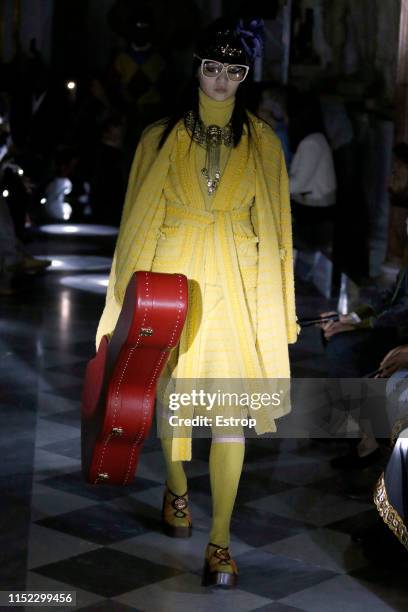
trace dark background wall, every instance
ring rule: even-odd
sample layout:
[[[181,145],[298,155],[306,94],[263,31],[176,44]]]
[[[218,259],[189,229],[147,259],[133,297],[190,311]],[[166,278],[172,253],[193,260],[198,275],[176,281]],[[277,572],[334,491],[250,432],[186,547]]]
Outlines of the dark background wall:
[[[58,0],[54,5],[53,33],[52,46],[52,66],[57,73],[61,73],[68,77],[78,76],[78,73],[86,72],[89,64],[92,62],[92,56],[89,55],[87,42],[88,32],[92,24],[90,22],[88,18],[89,4],[88,0]]]

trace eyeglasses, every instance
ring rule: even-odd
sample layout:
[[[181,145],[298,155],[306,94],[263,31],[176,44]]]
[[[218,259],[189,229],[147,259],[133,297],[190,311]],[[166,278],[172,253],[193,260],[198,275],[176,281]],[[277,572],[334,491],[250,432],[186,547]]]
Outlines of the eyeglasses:
[[[224,65],[223,63],[209,59],[202,58],[197,55],[193,56],[201,61],[201,72],[203,76],[211,78],[218,77],[225,69],[229,80],[237,82],[242,82],[246,77],[249,71],[249,65],[232,64]]]

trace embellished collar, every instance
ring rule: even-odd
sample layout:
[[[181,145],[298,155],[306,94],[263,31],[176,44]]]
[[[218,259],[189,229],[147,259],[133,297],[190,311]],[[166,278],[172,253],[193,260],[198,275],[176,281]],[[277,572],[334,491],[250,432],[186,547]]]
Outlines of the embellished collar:
[[[185,117],[185,123],[191,138],[206,149],[205,166],[201,169],[201,173],[205,178],[209,195],[213,195],[218,187],[221,178],[220,165],[220,148],[222,143],[228,147],[232,147],[233,143],[233,134],[232,127],[230,123],[223,127],[215,125],[210,125],[206,127],[201,119],[191,110]]]

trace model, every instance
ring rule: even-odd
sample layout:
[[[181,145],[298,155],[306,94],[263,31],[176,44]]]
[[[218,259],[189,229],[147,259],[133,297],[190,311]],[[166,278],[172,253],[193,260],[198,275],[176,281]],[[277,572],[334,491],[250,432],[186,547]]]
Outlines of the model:
[[[179,345],[170,356],[167,371],[173,380],[268,380],[290,378],[288,344],[297,341],[298,328],[295,312],[291,224],[287,172],[280,142],[270,127],[245,109],[244,98],[247,76],[251,66],[250,48],[241,31],[218,23],[207,29],[199,41],[194,55],[191,86],[175,115],[146,128],[136,150],[108,287],[106,305],[98,328],[97,341],[114,329],[128,281],[135,270],[185,273],[189,283],[189,310]],[[209,464],[213,512],[209,541],[205,553],[203,583],[230,586],[237,584],[237,567],[229,552],[230,522],[244,460],[245,440],[242,426],[213,427]],[[183,462],[191,459],[191,427],[188,423],[174,427],[170,435],[161,438],[168,473],[162,512],[164,530],[169,536],[184,537],[191,535],[192,522]],[[284,406],[272,404],[256,411],[256,434],[276,431],[275,419],[288,412]],[[208,414],[207,409],[179,407],[177,417]],[[225,416],[235,416],[229,407]]]

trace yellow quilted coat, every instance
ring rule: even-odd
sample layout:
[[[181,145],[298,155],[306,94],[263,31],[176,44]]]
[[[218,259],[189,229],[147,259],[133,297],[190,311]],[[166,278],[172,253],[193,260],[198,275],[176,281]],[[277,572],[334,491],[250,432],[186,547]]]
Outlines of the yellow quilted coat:
[[[288,344],[296,341],[299,328],[296,321],[293,270],[291,226],[287,173],[280,143],[273,131],[263,122],[250,115],[253,140],[251,151],[255,173],[253,223],[258,235],[258,252],[255,288],[255,312],[251,317],[239,262],[236,226],[245,211],[238,209],[233,195],[248,162],[248,140],[246,132],[237,147],[233,148],[210,210],[205,210],[186,166],[178,157],[191,143],[182,121],[175,126],[161,150],[156,149],[163,128],[161,124],[154,124],[145,130],[137,148],[130,176],[122,220],[109,280],[106,303],[97,332],[97,347],[103,334],[110,334],[115,326],[129,279],[135,270],[167,271],[157,266],[155,256],[164,230],[169,227],[169,221],[184,228],[179,269],[175,270],[186,274],[189,280],[189,311],[177,354],[177,377],[190,380],[196,376],[200,330],[203,326],[200,298],[208,272],[204,270],[203,257],[211,235],[215,266],[225,300],[225,319],[232,323],[234,348],[239,375],[243,379],[282,379],[290,377]],[[184,427],[173,434],[172,460],[191,460],[191,429]],[[258,434],[276,431],[275,419],[286,413],[287,408],[269,406],[256,414],[256,430]],[[166,201],[166,184],[170,166],[180,172],[186,195],[184,204]],[[191,412],[186,410],[178,416],[190,416]]]

